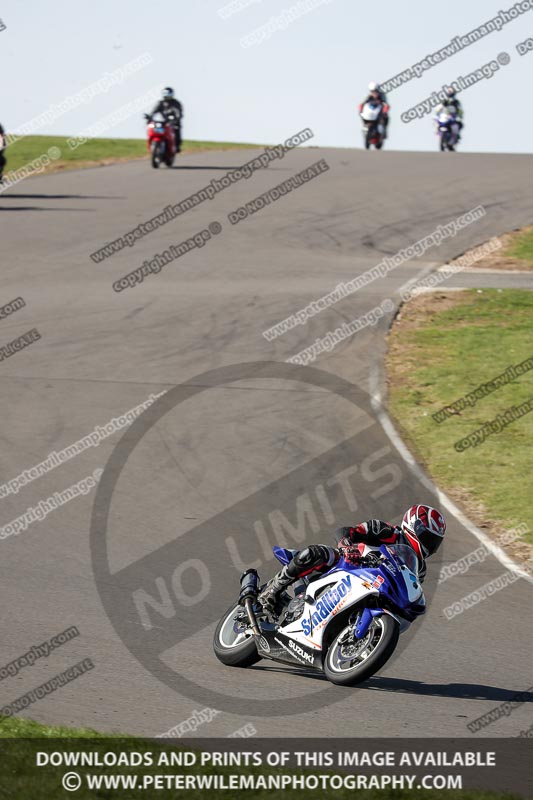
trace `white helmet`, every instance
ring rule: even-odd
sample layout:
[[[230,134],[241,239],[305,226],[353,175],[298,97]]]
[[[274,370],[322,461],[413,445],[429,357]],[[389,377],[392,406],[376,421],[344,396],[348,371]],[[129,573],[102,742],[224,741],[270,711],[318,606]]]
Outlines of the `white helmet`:
[[[368,86],[368,90],[371,92],[378,91],[380,90],[380,84],[377,82],[373,82],[370,82]]]

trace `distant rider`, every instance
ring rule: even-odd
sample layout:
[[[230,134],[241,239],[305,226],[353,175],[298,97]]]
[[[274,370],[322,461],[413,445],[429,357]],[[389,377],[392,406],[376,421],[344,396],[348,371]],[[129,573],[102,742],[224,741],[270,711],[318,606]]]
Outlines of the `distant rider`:
[[[6,165],[7,161],[4,155],[4,151],[7,146],[7,141],[4,129],[0,123],[0,183],[4,182],[3,181],[3,171]]]
[[[437,121],[439,114],[444,111],[448,111],[450,113],[454,112],[456,116],[456,121],[455,123],[457,127],[456,133],[458,142],[461,138],[461,131],[464,126],[463,119],[463,108],[461,103],[457,96],[456,90],[452,87],[448,87],[446,90],[446,98],[435,109],[435,120]]]
[[[381,88],[380,84],[376,82],[371,82],[368,86],[369,93],[367,96],[359,106],[360,114],[365,104],[376,100],[382,104],[383,108],[380,118],[380,121],[383,125],[383,138],[386,140],[389,121],[389,113],[390,107],[387,100],[385,92]]]
[[[338,544],[337,548],[324,545],[311,545],[297,552],[291,561],[280,570],[269,582],[258,597],[258,601],[269,615],[275,612],[281,594],[289,585],[306,576],[316,577],[330,570],[341,558],[357,566],[376,565],[382,557],[379,552],[363,555],[365,546],[378,547],[383,544],[407,544],[414,550],[419,562],[419,578],[422,583],[426,575],[426,559],[437,551],[442,543],[446,528],[446,523],[440,511],[427,505],[414,505],[405,512],[400,527],[377,519],[368,520],[353,527],[342,527],[337,532]]]
[[[172,124],[174,130],[177,152],[181,151],[182,138],[181,135],[181,123],[183,116],[183,105],[175,98],[173,89],[167,86],[163,91],[161,100],[157,104],[149,116],[151,120],[156,113],[162,114],[164,118]]]

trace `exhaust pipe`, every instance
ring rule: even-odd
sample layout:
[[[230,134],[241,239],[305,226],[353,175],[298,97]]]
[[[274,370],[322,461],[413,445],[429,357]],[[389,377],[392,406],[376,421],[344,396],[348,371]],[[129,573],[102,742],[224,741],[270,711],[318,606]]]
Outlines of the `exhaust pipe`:
[[[262,634],[258,624],[253,607],[259,592],[259,577],[257,571],[253,569],[248,569],[241,575],[241,589],[239,599],[239,603],[245,607],[254,635],[259,636]]]

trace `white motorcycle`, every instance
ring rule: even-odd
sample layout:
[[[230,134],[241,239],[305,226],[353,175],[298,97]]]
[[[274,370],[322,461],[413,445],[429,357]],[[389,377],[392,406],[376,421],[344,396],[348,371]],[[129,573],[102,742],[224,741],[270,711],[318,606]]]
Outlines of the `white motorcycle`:
[[[360,113],[362,121],[362,128],[365,148],[369,150],[372,144],[377,150],[382,149],[384,141],[384,124],[380,121],[385,108],[382,103],[378,101],[367,101],[364,105]]]
[[[385,665],[396,648],[400,633],[406,630],[414,619],[426,612],[426,604],[418,573],[418,560],[412,548],[404,544],[383,545],[379,548],[365,547],[360,565],[354,565],[341,559],[329,572],[314,579],[302,578],[290,587],[293,593],[283,592],[280,599],[281,610],[274,621],[265,614],[257,600],[260,590],[258,573],[251,568],[241,575],[240,598],[225,614],[216,628],[213,645],[216,656],[224,665],[246,667],[264,658],[323,672],[332,683],[349,686],[355,685],[369,678]],[[288,564],[297,551],[275,547],[274,552],[281,564]]]

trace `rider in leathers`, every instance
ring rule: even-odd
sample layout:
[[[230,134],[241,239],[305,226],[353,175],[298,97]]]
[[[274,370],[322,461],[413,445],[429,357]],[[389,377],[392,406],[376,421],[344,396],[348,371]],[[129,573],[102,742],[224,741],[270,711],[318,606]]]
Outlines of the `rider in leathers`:
[[[174,129],[177,153],[181,151],[182,138],[181,135],[181,121],[183,117],[183,105],[175,98],[173,89],[167,86],[163,91],[162,99],[156,105],[149,116],[150,120],[156,113],[162,114],[165,119],[169,119]]]
[[[409,545],[415,552],[419,561],[419,576],[422,583],[426,574],[426,558],[435,553],[441,544],[446,528],[446,522],[438,510],[426,505],[416,505],[407,510],[402,520],[401,527],[376,519],[369,520],[352,527],[344,527],[337,530],[338,547],[334,548],[323,544],[315,544],[297,552],[291,561],[280,570],[265,587],[257,599],[267,613],[271,614],[275,613],[281,593],[294,582],[306,576],[317,576],[330,570],[341,558],[357,566],[382,558],[380,553],[363,556],[364,546],[378,547],[383,544],[391,544],[400,543]]]
[[[383,138],[386,139],[388,135],[389,113],[390,107],[385,93],[378,82],[371,82],[368,87],[369,93],[367,96],[359,106],[359,113],[361,113],[365,104],[372,101],[377,101],[381,103],[383,108],[380,119],[383,125],[384,130],[383,134]]]
[[[457,136],[457,141],[460,141],[461,137],[461,133],[464,126],[464,120],[463,122],[464,112],[463,107],[454,88],[450,86],[446,91],[446,96],[442,103],[437,106],[434,111],[434,118],[437,122],[438,115],[444,110],[455,109],[456,116]]]

